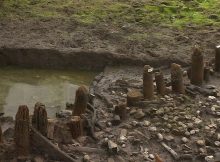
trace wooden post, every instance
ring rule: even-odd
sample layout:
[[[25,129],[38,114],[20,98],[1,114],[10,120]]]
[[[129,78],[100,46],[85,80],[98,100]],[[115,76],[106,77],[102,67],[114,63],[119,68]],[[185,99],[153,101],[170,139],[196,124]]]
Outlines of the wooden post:
[[[172,88],[173,92],[178,93],[183,93],[181,94],[185,93],[185,87],[183,81],[183,72],[181,66],[177,64],[173,63],[171,66],[171,80]]]
[[[157,88],[157,93],[161,95],[165,95],[166,88],[164,80],[164,77],[162,72],[157,72],[155,75],[156,86]]]
[[[0,126],[0,144],[4,143],[3,142],[3,135],[1,125]]]
[[[32,119],[32,126],[36,128],[36,130],[38,130],[43,136],[47,136],[47,129],[48,123],[47,116],[47,112],[45,108],[45,105],[41,103],[40,104],[39,102],[35,104],[34,113]]]
[[[192,58],[191,62],[192,60],[191,76],[191,84],[198,85],[198,86],[202,85],[204,77],[204,59],[200,49],[197,47],[196,46],[192,55]]]
[[[81,86],[77,89],[75,99],[75,107],[73,111],[73,116],[80,116],[80,115],[85,113],[87,106],[88,101],[88,97],[89,93],[86,87],[85,86]]]
[[[18,154],[19,157],[27,157],[29,154],[30,147],[30,143],[29,122],[29,110],[27,106],[25,105],[21,105],[23,106],[19,106],[19,108],[15,118],[15,137],[14,135],[15,140],[16,150]]]
[[[120,119],[123,120],[127,119],[128,114],[127,113],[127,108],[126,110],[127,106],[126,103],[121,103],[115,107],[115,114],[120,116]]]
[[[216,46],[215,60],[215,70],[218,72],[220,72],[220,45],[218,46]]]
[[[83,135],[83,120],[78,116],[73,116],[71,120],[67,124],[69,127],[73,138],[75,139]]]
[[[153,68],[148,65],[146,65],[144,66],[143,75],[143,89],[144,99],[153,99],[154,95],[154,91],[153,78]]]
[[[207,82],[209,82],[210,78],[210,68],[206,66],[204,69],[204,80]]]
[[[141,92],[137,90],[132,90],[128,92],[127,95],[127,106],[135,106],[135,103],[139,102],[141,100],[142,96]]]

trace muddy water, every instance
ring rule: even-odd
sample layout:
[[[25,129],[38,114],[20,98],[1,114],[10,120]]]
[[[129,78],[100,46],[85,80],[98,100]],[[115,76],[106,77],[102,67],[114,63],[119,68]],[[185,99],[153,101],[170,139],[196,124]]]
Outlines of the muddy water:
[[[23,104],[28,105],[31,113],[33,112],[33,107],[36,102],[41,102],[45,104],[47,108],[48,114],[51,117],[55,116],[55,113],[60,110],[65,108],[66,102],[74,103],[75,92],[78,86],[83,84],[89,86],[94,77],[97,73],[96,72],[80,71],[73,70],[63,71],[51,70],[21,69],[9,67],[5,68],[0,68],[0,112],[4,112],[6,115],[15,116],[18,106]]]

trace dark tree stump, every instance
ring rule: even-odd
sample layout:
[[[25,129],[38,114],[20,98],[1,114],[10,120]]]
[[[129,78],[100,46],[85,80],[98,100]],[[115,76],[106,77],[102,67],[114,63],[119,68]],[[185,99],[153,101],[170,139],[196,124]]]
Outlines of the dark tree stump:
[[[171,79],[172,91],[176,93],[180,93],[184,94],[185,92],[185,88],[183,80],[183,72],[181,66],[177,64],[173,63],[171,66]]]
[[[14,139],[15,137],[16,150],[19,157],[25,157],[29,155],[30,146],[30,142],[29,123],[29,110],[27,106],[25,105],[21,105],[23,106],[19,106],[19,108],[15,118],[15,134]]]
[[[142,96],[141,92],[137,90],[132,90],[128,92],[127,95],[127,105],[130,106],[135,106],[135,103],[139,102],[141,100]]]
[[[115,114],[120,116],[121,121],[122,120],[126,120],[128,116],[127,109],[126,110],[127,106],[126,103],[121,103],[115,107]]]
[[[192,59],[191,62],[192,60],[191,75],[191,84],[198,85],[198,86],[202,85],[204,77],[204,58],[201,51],[198,47],[195,47],[194,51],[192,55]]]
[[[3,143],[3,135],[1,125],[0,126],[0,144]]]
[[[47,136],[47,129],[48,123],[47,116],[47,112],[44,104],[38,102],[38,103],[35,104],[34,113],[32,119],[32,126],[38,130],[43,136]]]
[[[154,92],[153,77],[153,71],[152,67],[148,66],[150,65],[146,65],[144,66],[143,75],[143,91],[144,99],[152,99],[154,96]]]
[[[204,80],[207,82],[209,82],[210,78],[210,68],[209,67],[205,67],[204,70]]]
[[[218,72],[220,72],[220,46],[216,46],[215,60],[215,70]]]
[[[164,81],[164,77],[162,72],[157,72],[155,75],[156,86],[157,88],[157,93],[161,95],[165,95],[166,89],[165,82]]]
[[[80,115],[85,113],[87,106],[88,101],[88,97],[89,93],[86,87],[85,86],[81,86],[77,89],[75,99],[75,107],[73,111],[73,116],[80,116]]]
[[[73,116],[71,120],[66,124],[69,126],[73,139],[75,139],[83,135],[83,120],[79,117],[81,116]]]

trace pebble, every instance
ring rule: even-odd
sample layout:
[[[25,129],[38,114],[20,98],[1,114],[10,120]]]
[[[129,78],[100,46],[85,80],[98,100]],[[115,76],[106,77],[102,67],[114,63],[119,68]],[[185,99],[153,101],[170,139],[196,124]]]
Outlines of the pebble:
[[[90,160],[90,159],[89,155],[84,155],[83,160],[83,162],[89,162]]]
[[[146,120],[143,122],[143,124],[146,128],[147,127],[150,125],[150,122]]]
[[[183,143],[187,143],[189,141],[188,138],[184,137],[181,139]]]
[[[215,145],[219,147],[220,145],[220,141],[215,141],[215,143],[214,141]]]
[[[149,154],[149,158],[153,160],[154,160],[155,156],[153,154]]]
[[[202,146],[206,145],[205,144],[205,141],[203,140],[197,140],[196,144],[197,142],[197,145]]]
[[[191,130],[190,133],[192,135],[196,133],[196,131],[195,130]]]
[[[157,136],[160,142],[161,141],[164,139],[162,134],[160,133],[158,133]]]
[[[155,127],[149,127],[149,131],[156,132],[157,130],[157,128]]]
[[[134,117],[134,118],[138,119],[142,119],[145,115],[145,113],[141,110],[143,109],[138,109],[135,114]]]
[[[174,137],[170,135],[166,136],[163,138],[167,141],[170,141],[174,140]]]

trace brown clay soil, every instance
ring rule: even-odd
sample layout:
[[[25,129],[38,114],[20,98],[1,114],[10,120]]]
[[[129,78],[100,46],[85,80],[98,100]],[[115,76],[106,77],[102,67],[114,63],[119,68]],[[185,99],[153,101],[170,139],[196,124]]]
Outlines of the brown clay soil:
[[[175,29],[170,27],[156,26],[143,27],[132,25],[118,27],[104,24],[97,24],[94,26],[86,26],[73,21],[63,20],[49,20],[41,21],[32,19],[30,20],[1,20],[0,25],[0,47],[15,48],[37,48],[42,49],[46,48],[53,49],[53,48],[60,49],[72,49],[95,50],[103,50],[115,53],[127,55],[131,57],[135,56],[140,58],[144,57],[157,59],[164,58],[176,59],[188,63],[192,51],[192,47],[196,44],[201,45],[207,58],[213,56],[215,46],[220,43],[220,32],[218,28],[210,26],[202,27],[188,27],[184,29]]]

